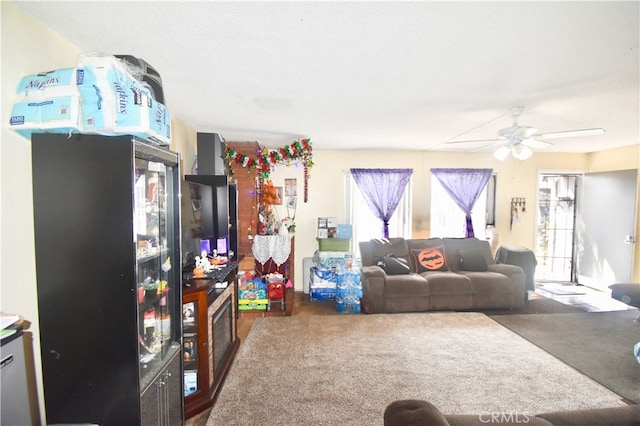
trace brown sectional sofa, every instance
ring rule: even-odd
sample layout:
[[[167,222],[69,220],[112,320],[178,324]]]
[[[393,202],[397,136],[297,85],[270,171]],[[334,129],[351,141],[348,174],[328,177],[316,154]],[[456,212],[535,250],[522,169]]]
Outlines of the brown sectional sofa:
[[[439,426],[481,426],[489,424],[511,425],[560,426],[640,426],[640,405],[631,405],[607,408],[559,411],[536,414],[526,413],[500,413],[454,414],[446,415],[441,412],[431,403],[421,400],[399,400],[393,402],[386,407],[384,414],[384,426],[416,426],[420,425]]]
[[[391,238],[387,239],[376,239],[359,243],[362,264],[361,273],[363,291],[362,306],[365,313],[414,312],[440,310],[510,309],[522,307],[525,301],[525,276],[522,268],[513,265],[495,264],[488,241],[472,238],[440,238],[418,239]]]

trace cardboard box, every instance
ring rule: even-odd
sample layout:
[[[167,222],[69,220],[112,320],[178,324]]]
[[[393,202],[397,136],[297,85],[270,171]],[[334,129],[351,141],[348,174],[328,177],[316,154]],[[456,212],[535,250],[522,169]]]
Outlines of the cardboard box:
[[[249,279],[243,276],[241,278],[239,275],[239,282],[238,286],[239,290],[256,290],[261,289],[266,290],[267,286],[263,279],[259,277],[256,277]]]
[[[337,285],[337,279],[336,275],[334,271],[329,269],[321,269],[314,267],[311,270],[311,279],[310,288],[331,288],[335,289]]]
[[[320,301],[335,300],[336,296],[336,288],[310,287],[310,301]]]
[[[249,305],[238,305],[238,310],[241,311],[266,311],[267,309],[267,304],[251,304]]]
[[[267,299],[267,291],[264,289],[252,289],[248,290],[238,290],[238,304],[243,300],[247,300],[249,301],[254,300]]]
[[[336,238],[345,239],[351,239],[352,237],[352,225],[348,224],[338,224],[337,227],[337,234]]]
[[[197,370],[184,370],[184,396],[187,396],[197,391],[198,390],[197,377]]]
[[[360,302],[356,299],[336,299],[336,308],[338,312],[343,313],[349,313],[353,314],[361,312]]]
[[[338,226],[336,217],[318,217],[318,237],[323,239],[328,238],[335,238],[337,235],[337,226]]]
[[[266,297],[262,299],[239,299],[238,302],[239,305],[266,305],[270,302],[269,301]]]
[[[340,285],[348,286],[349,285],[360,285],[361,281],[361,277],[359,269],[351,269],[343,272],[337,273],[336,278],[336,282]]]
[[[338,285],[336,291],[336,299],[355,299],[359,300],[362,296],[362,286],[342,286]]]
[[[337,218],[335,217],[319,217],[318,220],[318,229],[322,228],[337,227]]]
[[[347,268],[346,267],[347,260],[353,258],[353,252],[349,251],[319,251],[319,250],[314,253],[313,260],[315,266],[321,269],[335,269],[339,267]]]

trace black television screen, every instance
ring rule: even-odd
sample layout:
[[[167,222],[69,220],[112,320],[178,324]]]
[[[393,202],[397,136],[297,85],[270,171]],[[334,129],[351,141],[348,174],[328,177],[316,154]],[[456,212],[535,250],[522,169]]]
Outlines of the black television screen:
[[[201,240],[208,240],[210,244],[209,254],[213,251],[215,238],[214,231],[214,188],[208,185],[187,181],[182,181],[182,204],[181,208],[182,236],[182,247],[183,259],[192,259],[201,254]]]
[[[193,259],[201,253],[200,240],[206,240],[209,244],[208,254],[212,254],[215,249],[218,254],[224,254],[228,252],[229,227],[229,199],[227,176],[211,175],[185,175],[182,185],[182,201],[183,265],[192,263]]]

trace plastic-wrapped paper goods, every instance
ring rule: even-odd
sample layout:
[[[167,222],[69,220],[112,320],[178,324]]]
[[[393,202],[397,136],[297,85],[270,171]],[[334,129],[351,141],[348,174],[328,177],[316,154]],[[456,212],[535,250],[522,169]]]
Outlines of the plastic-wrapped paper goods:
[[[170,141],[170,114],[166,107],[154,98],[153,91],[145,82],[135,77],[140,74],[127,62],[110,55],[98,54],[89,54],[80,56],[76,67],[56,70],[26,76],[19,82],[10,120],[10,127],[27,139],[35,132],[66,133],[83,133],[107,135],[132,135],[159,145],[168,145]]]

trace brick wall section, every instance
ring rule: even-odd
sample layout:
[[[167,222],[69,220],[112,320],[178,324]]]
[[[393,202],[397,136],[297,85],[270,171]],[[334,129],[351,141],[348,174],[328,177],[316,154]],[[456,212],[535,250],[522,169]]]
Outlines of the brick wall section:
[[[258,215],[257,211],[256,182],[256,170],[247,168],[232,161],[230,167],[233,172],[233,178],[237,180],[238,200],[238,254],[247,257],[252,257],[253,255],[251,250],[252,242],[248,237],[250,232],[253,236],[257,231]],[[256,142],[227,142],[226,145],[241,154],[255,158],[260,145]]]

